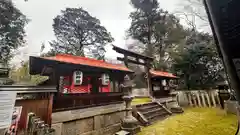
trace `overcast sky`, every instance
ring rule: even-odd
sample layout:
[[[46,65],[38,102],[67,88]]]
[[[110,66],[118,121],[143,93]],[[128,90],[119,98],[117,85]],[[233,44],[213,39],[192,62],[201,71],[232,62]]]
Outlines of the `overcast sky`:
[[[53,29],[52,28],[53,18],[60,14],[60,10],[64,10],[67,7],[82,7],[86,10],[93,16],[97,17],[110,33],[111,33],[115,40],[113,44],[122,47],[126,44],[125,37],[125,31],[129,28],[130,22],[129,17],[128,19],[129,13],[133,10],[129,2],[131,0],[28,0],[28,2],[24,2],[24,0],[13,0],[17,8],[21,10],[23,14],[24,14],[31,20],[26,28],[27,38],[26,36],[27,42],[27,46],[23,49],[21,51],[22,54],[15,58],[14,61],[19,61],[19,59],[27,59],[29,55],[39,55],[40,49],[42,42],[47,43],[53,39],[54,39]],[[170,12],[174,12],[178,7],[179,9],[179,4],[180,0],[160,0],[160,7]],[[107,50],[106,57],[116,57],[115,51],[114,53],[108,46]]]

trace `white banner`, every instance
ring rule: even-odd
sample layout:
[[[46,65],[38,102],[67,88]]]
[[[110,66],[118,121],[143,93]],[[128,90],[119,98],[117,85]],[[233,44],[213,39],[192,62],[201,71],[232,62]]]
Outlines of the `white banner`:
[[[13,110],[15,104],[16,96],[16,92],[8,91],[0,91],[0,129],[7,128],[11,125],[12,116]]]

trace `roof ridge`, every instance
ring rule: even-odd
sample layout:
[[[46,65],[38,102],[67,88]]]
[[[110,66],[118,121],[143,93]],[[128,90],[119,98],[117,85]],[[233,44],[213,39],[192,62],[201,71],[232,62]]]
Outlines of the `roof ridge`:
[[[100,66],[101,65],[109,66],[113,66],[121,68],[126,68],[127,70],[131,70],[128,68],[123,64],[118,64],[107,62],[102,60],[98,60],[91,58],[79,56],[76,56],[68,54],[56,54],[55,56],[47,57],[41,57],[44,58],[54,60],[60,60],[60,62],[62,58],[63,60],[67,58],[67,59],[71,59],[73,61],[87,61],[93,63],[94,63]]]
[[[156,75],[157,76],[163,76],[170,77],[170,76],[175,78],[179,78],[172,73],[163,71],[155,70],[151,69],[150,72],[151,73]]]
[[[67,57],[76,58],[89,60],[93,61],[104,62],[103,60],[99,60],[92,58],[80,56],[76,56],[68,54],[57,54],[56,57],[62,56],[66,57],[65,56]]]
[[[122,64],[118,64],[107,62],[102,60],[98,60],[93,58],[78,56],[76,56],[68,54],[58,54],[54,57],[57,58],[57,56],[65,56],[73,58],[73,57],[81,59],[90,60],[95,62],[104,63],[112,65],[120,65],[126,67]],[[49,58],[51,58],[50,56]]]

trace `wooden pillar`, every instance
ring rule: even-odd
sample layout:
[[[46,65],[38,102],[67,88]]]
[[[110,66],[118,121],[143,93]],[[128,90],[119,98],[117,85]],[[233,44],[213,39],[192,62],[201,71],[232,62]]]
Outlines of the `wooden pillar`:
[[[147,77],[147,82],[149,93],[150,96],[154,96],[152,95],[153,91],[151,79],[150,69],[150,65],[149,61],[146,61],[147,66],[146,64],[145,69],[145,70]]]
[[[117,92],[116,87],[116,81],[114,77],[111,78],[112,82],[112,90],[110,91],[114,92]]]
[[[206,107],[205,94],[206,93],[201,92],[201,96],[203,105],[203,107]]]
[[[118,92],[123,92],[122,87],[120,87],[121,83],[119,82],[122,82],[118,80],[117,83]]]
[[[91,94],[92,93],[99,93],[99,85],[98,76],[91,76],[91,82],[90,80],[92,88]]]
[[[50,125],[51,126],[52,119],[50,118],[52,118],[52,114],[53,102],[53,95],[54,94],[50,93],[49,94],[48,101],[49,99],[48,104],[48,115],[46,123]]]
[[[210,103],[209,93],[206,94],[207,99],[208,107],[211,107],[211,101]]]
[[[200,99],[199,92],[196,92],[196,93],[198,104],[199,107],[202,107],[201,100]]]

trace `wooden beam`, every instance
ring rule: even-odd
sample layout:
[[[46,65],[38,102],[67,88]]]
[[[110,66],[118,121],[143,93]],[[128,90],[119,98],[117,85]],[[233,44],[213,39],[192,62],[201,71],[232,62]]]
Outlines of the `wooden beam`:
[[[142,59],[150,61],[151,61],[155,60],[151,57],[142,55],[134,52],[130,51],[124,49],[113,45],[113,50],[114,50],[119,53],[122,54],[133,57]]]
[[[51,127],[52,119],[51,120],[52,116],[53,100],[53,94],[51,93],[49,93],[48,102],[48,108],[47,121],[47,125],[48,123]]]
[[[130,63],[137,64],[145,66],[147,64],[133,60],[128,59],[126,60]],[[126,62],[125,61],[125,59],[120,57],[117,57],[117,60],[122,61]]]
[[[112,85],[113,83],[112,87],[113,86],[112,90],[113,88],[113,92],[117,92],[116,87],[116,83],[115,79],[112,79]]]

